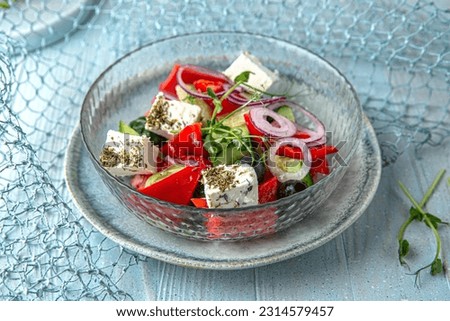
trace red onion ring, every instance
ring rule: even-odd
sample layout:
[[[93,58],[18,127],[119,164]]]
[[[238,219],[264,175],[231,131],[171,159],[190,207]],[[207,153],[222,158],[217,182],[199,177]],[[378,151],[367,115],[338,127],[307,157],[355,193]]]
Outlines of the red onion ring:
[[[298,129],[305,132],[311,136],[309,138],[301,139],[306,143],[310,143],[314,142],[321,141],[325,138],[326,140],[325,133],[325,127],[321,121],[312,113],[300,105],[291,101],[280,101],[267,106],[270,110],[274,110],[282,106],[287,106],[296,109],[300,110],[304,115],[308,117],[315,126],[316,130],[314,131],[310,129],[302,127],[298,127]]]
[[[250,117],[255,127],[265,134],[269,136],[282,138],[287,137],[294,135],[297,130],[295,124],[286,118],[277,113],[272,110],[268,109],[264,107],[255,107],[250,110]],[[267,117],[271,117],[278,126],[278,128],[272,124],[268,122]]]
[[[232,102],[233,103],[240,105],[255,106],[264,106],[286,100],[287,99],[283,96],[279,96],[264,98],[257,100],[250,100],[244,97],[240,96],[241,91],[234,91],[228,96],[228,100]]]
[[[212,99],[209,95],[201,93],[195,90],[190,89],[183,79],[183,73],[186,68],[193,69],[206,76],[206,77],[210,76],[222,80],[227,84],[231,84],[233,82],[223,74],[217,71],[208,69],[200,66],[194,65],[182,65],[178,70],[176,76],[177,82],[180,87],[190,95],[197,98],[206,99]],[[218,96],[222,95],[227,91],[225,89],[215,94]]]
[[[313,147],[323,145],[326,143],[327,139],[327,138],[325,135],[323,136],[317,140],[309,142],[306,142],[307,146],[309,147]]]
[[[269,157],[267,163],[269,169],[273,175],[277,177],[280,182],[285,182],[291,180],[295,180],[299,181],[303,179],[309,172],[312,160],[312,156],[308,147],[304,141],[298,138],[289,137],[277,140],[269,149]],[[277,151],[280,147],[285,145],[289,145],[300,148],[303,156],[302,165],[299,171],[293,173],[287,172],[278,167],[275,160]]]

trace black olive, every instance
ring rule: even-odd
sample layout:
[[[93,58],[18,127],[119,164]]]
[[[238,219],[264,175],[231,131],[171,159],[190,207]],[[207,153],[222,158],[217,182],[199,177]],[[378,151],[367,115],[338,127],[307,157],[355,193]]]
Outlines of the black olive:
[[[196,198],[204,198],[205,196],[204,188],[204,184],[200,182],[197,185],[195,191],[194,189],[193,197]]]
[[[289,196],[301,191],[302,191],[307,188],[307,185],[300,181],[295,181],[291,180],[293,181],[287,181],[283,183],[279,184],[278,191],[277,189],[277,194],[278,198],[281,198]]]
[[[253,164],[253,158],[250,156],[246,156],[248,155],[244,156],[240,159],[240,163],[242,164],[246,164],[252,166]]]
[[[253,167],[256,173],[258,181],[259,184],[263,182],[264,178],[264,175],[266,170],[264,162],[263,162],[258,158],[253,158],[250,156],[245,156],[240,159],[240,163],[249,165]],[[257,155],[259,154],[255,153],[253,154]]]

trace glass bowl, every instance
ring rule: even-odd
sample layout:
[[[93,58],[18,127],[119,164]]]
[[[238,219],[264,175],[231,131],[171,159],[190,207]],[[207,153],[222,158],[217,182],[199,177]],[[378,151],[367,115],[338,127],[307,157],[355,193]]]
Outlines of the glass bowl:
[[[288,42],[260,35],[231,32],[206,32],[175,37],[148,44],[126,55],[106,69],[92,85],[83,102],[80,120],[82,138],[96,170],[113,195],[125,207],[116,209],[126,215],[134,214],[147,223],[183,237],[199,240],[246,240],[268,235],[286,229],[314,212],[338,186],[350,163],[351,158],[361,137],[363,115],[357,95],[352,86],[340,72],[328,62],[310,51]],[[157,92],[159,83],[166,78],[174,63],[197,64],[223,71],[242,51],[248,51],[260,59],[264,66],[277,71],[292,85],[297,94],[294,100],[309,109],[324,123],[330,143],[339,147],[338,157],[333,158],[330,165],[332,172],[317,183],[303,191],[270,203],[233,209],[204,209],[170,203],[144,195],[134,190],[126,180],[113,176],[100,165],[98,158],[109,129],[117,129],[120,119],[128,122],[138,117],[150,108],[151,100]]]

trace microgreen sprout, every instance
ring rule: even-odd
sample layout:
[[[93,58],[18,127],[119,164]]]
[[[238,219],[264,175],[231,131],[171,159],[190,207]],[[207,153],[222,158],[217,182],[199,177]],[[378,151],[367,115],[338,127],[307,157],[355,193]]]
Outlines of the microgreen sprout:
[[[416,277],[416,286],[418,283],[420,272],[428,268],[430,268],[431,275],[436,275],[443,272],[443,265],[440,257],[441,249],[441,238],[438,231],[439,225],[448,225],[449,223],[443,221],[438,217],[432,214],[425,212],[424,207],[430,198],[445,173],[445,170],[441,170],[436,177],[431,185],[428,189],[420,203],[415,200],[403,183],[398,182],[401,189],[413,205],[410,209],[408,218],[401,226],[397,237],[399,244],[398,254],[400,263],[403,265],[407,265],[405,259],[406,256],[409,252],[410,244],[404,237],[408,226],[414,221],[423,222],[427,227],[431,229],[436,241],[436,250],[432,262],[413,273]]]
[[[214,108],[211,118],[206,127],[202,127],[202,131],[206,133],[205,142],[205,147],[208,151],[213,162],[221,151],[231,146],[235,147],[236,151],[249,153],[253,160],[254,158],[254,154],[250,139],[254,136],[238,134],[231,128],[223,124],[224,120],[230,117],[247,106],[247,105],[252,99],[227,115],[220,120],[217,120],[217,114],[221,112],[223,108],[222,102],[239,86],[248,81],[251,71],[244,71],[235,78],[235,83],[219,98],[211,88],[207,88],[207,94],[212,100]]]
[[[212,98],[213,103],[214,107],[213,113],[211,117],[211,124],[214,125],[216,121],[216,117],[218,112],[219,114],[222,110],[223,109],[222,100],[220,100],[212,89],[208,87],[207,90],[208,95]]]

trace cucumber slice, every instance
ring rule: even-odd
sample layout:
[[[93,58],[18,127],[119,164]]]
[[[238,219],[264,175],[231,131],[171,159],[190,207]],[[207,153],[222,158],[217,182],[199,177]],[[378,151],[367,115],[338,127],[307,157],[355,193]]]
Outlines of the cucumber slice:
[[[146,187],[155,183],[179,171],[184,168],[186,167],[178,164],[174,164],[162,171],[154,174],[148,178],[145,184],[145,188]]]
[[[237,135],[242,136],[246,136],[250,135],[249,131],[246,125],[245,124],[243,125],[237,126],[232,128],[232,131]]]
[[[286,118],[292,122],[295,122],[295,116],[293,111],[291,107],[287,106],[282,106],[277,109],[276,110],[277,113]]]
[[[239,127],[244,126],[242,127],[246,127],[244,116],[244,114],[248,113],[249,112],[249,108],[247,107],[241,108],[243,109],[237,111],[232,114],[227,118],[223,120],[222,124],[231,128]],[[223,117],[227,117],[226,115]]]
[[[140,134],[135,130],[124,122],[125,121],[120,120],[119,123],[119,132],[126,134],[138,136],[140,136]]]
[[[276,157],[275,155],[275,162],[277,167],[278,167],[285,172],[290,173],[295,173],[301,170],[303,163],[301,160],[296,159],[277,155]]]

